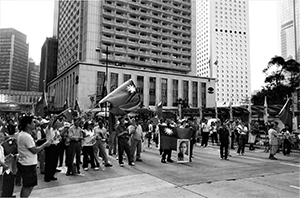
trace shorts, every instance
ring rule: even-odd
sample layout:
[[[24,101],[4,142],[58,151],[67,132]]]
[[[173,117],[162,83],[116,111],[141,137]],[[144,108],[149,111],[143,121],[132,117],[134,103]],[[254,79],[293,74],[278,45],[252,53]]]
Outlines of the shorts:
[[[36,165],[31,165],[25,166],[21,164],[18,162],[17,164],[18,172],[20,175],[22,179],[22,183],[23,187],[27,188],[28,187],[33,187],[37,185],[38,183],[37,176],[37,172]]]

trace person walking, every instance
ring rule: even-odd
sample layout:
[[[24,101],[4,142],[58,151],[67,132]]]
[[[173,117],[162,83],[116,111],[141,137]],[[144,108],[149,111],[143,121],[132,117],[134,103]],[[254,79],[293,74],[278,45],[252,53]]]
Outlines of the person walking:
[[[29,197],[33,189],[38,183],[36,167],[37,165],[37,154],[43,149],[49,146],[52,142],[52,140],[48,140],[40,146],[36,147],[33,137],[31,135],[35,128],[35,124],[33,116],[23,116],[20,121],[19,127],[21,131],[18,136],[17,142],[18,148],[18,153],[19,155],[17,165],[18,171],[21,176],[22,180],[22,186],[20,194],[20,197]]]
[[[107,136],[107,130],[104,125],[104,120],[100,119],[99,118],[98,124],[99,125],[94,128],[94,133],[96,136],[96,142],[93,147],[94,149],[94,155],[98,163],[100,164],[99,157],[97,156],[100,156],[104,162],[104,166],[107,167],[112,167],[112,165],[108,160],[107,154],[106,151],[106,145],[105,147]]]

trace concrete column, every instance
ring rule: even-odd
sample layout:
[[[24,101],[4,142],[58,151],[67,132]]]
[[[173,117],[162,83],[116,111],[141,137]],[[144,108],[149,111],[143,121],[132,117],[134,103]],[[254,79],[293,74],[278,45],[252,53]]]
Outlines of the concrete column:
[[[183,80],[182,79],[178,79],[178,98],[182,98],[183,96]]]
[[[173,91],[173,79],[169,78],[167,78],[167,105],[168,107],[172,107]]]
[[[144,105],[145,107],[149,107],[149,84],[150,86],[149,76],[144,76],[144,94],[143,92],[144,96],[143,101],[144,101]]]

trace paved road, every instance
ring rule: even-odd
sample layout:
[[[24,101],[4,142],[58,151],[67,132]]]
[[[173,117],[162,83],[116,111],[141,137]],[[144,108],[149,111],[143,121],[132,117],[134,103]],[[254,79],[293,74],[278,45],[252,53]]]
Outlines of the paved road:
[[[276,157],[280,160],[273,161],[268,159],[268,153],[264,153],[263,150],[247,151],[245,156],[239,156],[231,149],[232,155],[229,161],[220,160],[219,155],[219,149],[216,147],[211,147],[205,148],[195,147],[193,162],[185,164],[170,163],[164,164],[161,163],[159,153],[156,148],[148,149],[142,154],[143,162],[137,162],[135,168],[125,164],[125,167],[119,167],[117,162],[114,158],[110,156],[110,161],[115,165],[111,168],[103,168],[98,171],[83,171],[84,175],[74,176],[65,176],[65,167],[62,173],[57,174],[58,180],[46,184],[40,174],[39,184],[34,190],[31,197],[129,197],[133,198],[168,197],[172,198],[177,197],[233,198],[258,198],[299,198],[300,194],[300,184],[299,177],[300,169],[299,153],[293,153],[288,158],[278,153]],[[20,187],[15,187],[16,195],[19,196]],[[173,152],[175,158],[175,152]]]

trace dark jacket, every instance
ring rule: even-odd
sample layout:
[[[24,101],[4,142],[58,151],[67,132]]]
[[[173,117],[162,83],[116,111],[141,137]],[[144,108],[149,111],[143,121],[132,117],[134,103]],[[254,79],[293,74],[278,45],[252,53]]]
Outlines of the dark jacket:
[[[227,128],[223,127],[219,127],[218,131],[219,137],[221,144],[229,144],[229,130]]]

